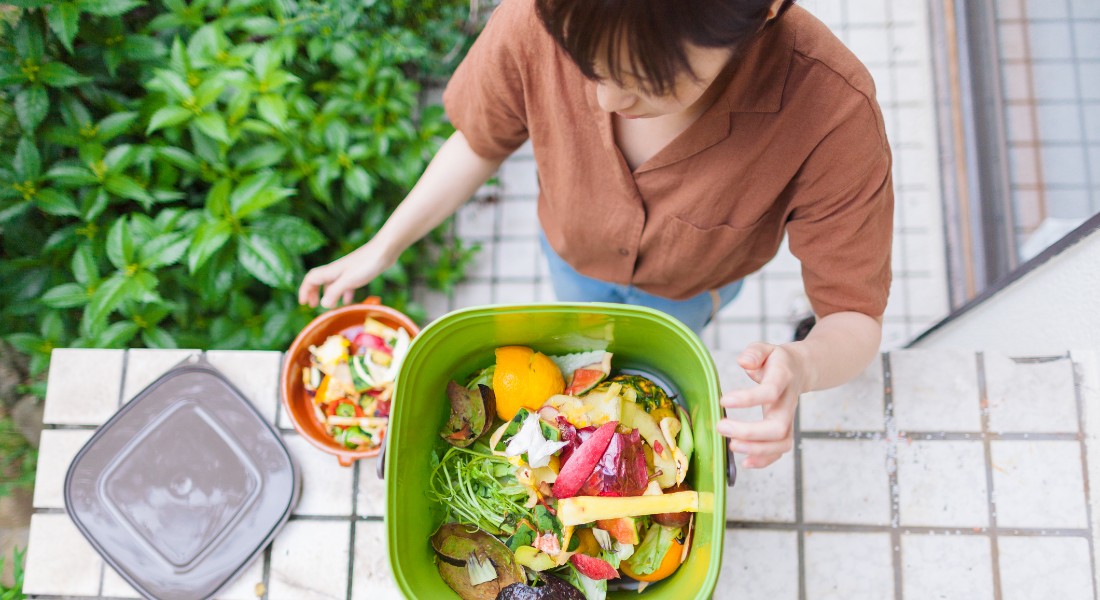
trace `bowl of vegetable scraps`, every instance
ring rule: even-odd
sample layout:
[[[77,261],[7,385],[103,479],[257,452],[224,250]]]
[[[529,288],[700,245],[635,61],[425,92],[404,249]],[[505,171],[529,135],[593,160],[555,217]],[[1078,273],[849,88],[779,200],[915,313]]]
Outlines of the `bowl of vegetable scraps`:
[[[388,507],[386,522],[389,560],[398,586],[406,597],[472,600],[569,600],[710,598],[717,581],[725,532],[725,490],[733,481],[725,445],[714,427],[721,415],[717,374],[711,356],[697,336],[676,320],[653,309],[613,304],[588,303],[475,307],[450,313],[429,325],[411,345],[395,400],[384,466]]]
[[[410,318],[396,310],[382,305],[377,297],[369,297],[361,303],[347,306],[326,312],[316,318],[300,332],[286,353],[281,374],[281,396],[283,405],[295,429],[317,448],[334,455],[342,466],[351,466],[356,459],[377,456],[385,441],[398,373],[414,337],[420,330]]]

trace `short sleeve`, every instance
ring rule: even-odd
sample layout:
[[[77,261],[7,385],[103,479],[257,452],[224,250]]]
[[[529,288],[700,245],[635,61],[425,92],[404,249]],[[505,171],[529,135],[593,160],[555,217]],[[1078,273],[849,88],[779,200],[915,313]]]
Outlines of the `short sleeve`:
[[[807,182],[806,190],[797,194],[787,228],[791,252],[801,260],[804,285],[815,314],[819,317],[842,311],[853,311],[877,318],[884,313],[890,289],[894,202],[891,171],[891,157],[877,112],[866,98],[860,98],[815,149],[804,165],[800,178]]]
[[[505,0],[495,9],[486,26],[449,81],[443,96],[444,107],[452,123],[466,138],[472,149],[480,156],[491,159],[505,158],[522,145],[528,138],[525,92],[525,55],[524,40],[529,40],[531,28],[540,28],[531,0]]]

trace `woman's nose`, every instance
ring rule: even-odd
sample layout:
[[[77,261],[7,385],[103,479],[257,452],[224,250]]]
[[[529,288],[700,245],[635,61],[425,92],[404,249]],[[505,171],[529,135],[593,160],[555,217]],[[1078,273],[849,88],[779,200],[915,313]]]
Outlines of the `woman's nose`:
[[[602,110],[606,112],[618,112],[626,109],[635,103],[635,97],[631,94],[614,85],[599,82],[596,89],[597,100]]]

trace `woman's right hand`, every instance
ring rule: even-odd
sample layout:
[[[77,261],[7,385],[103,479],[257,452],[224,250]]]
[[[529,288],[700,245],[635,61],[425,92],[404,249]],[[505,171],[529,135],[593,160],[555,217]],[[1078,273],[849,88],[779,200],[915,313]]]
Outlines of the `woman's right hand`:
[[[332,262],[312,269],[306,273],[298,292],[299,303],[315,307],[319,304],[324,308],[333,308],[339,299],[346,305],[351,303],[355,290],[367,284],[392,265],[397,260],[372,240],[350,253]]]

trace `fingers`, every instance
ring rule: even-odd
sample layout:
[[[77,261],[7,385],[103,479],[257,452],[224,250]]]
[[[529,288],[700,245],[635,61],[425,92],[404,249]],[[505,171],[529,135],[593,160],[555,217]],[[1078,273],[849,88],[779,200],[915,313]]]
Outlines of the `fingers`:
[[[776,441],[756,442],[751,442],[738,439],[734,439],[730,440],[729,444],[730,450],[737,454],[743,454],[758,457],[772,456],[773,455],[780,456],[793,448],[793,436],[788,436],[784,438]]]
[[[791,420],[782,415],[770,415],[769,418],[759,421],[748,422],[729,419],[723,419],[718,422],[717,427],[719,433],[724,436],[740,442],[771,442],[783,440],[791,434]]]
[[[299,304],[307,304],[312,307],[317,307],[319,300],[319,294],[321,286],[327,284],[332,278],[332,265],[330,264],[312,269],[307,272],[298,290],[298,298]]]
[[[765,382],[751,388],[730,391],[724,394],[719,401],[722,406],[728,408],[747,408],[775,403],[781,398],[783,390],[780,386],[770,382]]]
[[[777,346],[761,342],[757,342],[748,346],[738,357],[737,362],[744,369],[748,371],[753,371],[761,369],[769,357]]]
[[[757,469],[766,467],[772,464],[782,457],[782,453],[777,454],[760,456],[748,456],[741,463],[743,467],[751,469]]]
[[[343,299],[346,304],[350,302],[356,286],[351,283],[348,278],[342,275],[327,285],[320,301],[321,306],[327,309],[335,307],[338,299]]]

